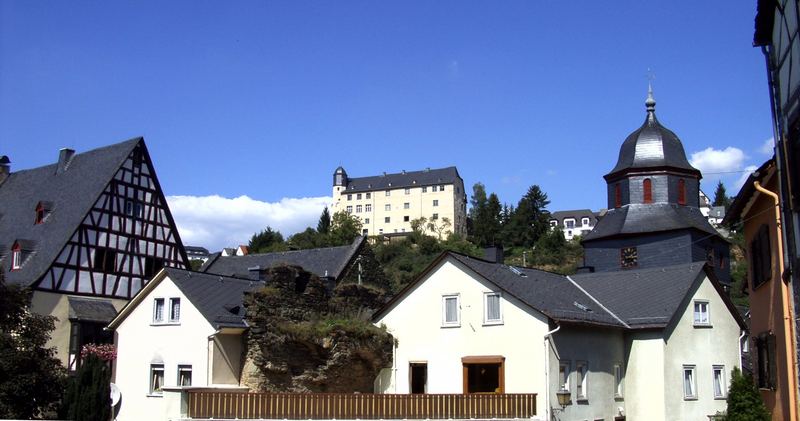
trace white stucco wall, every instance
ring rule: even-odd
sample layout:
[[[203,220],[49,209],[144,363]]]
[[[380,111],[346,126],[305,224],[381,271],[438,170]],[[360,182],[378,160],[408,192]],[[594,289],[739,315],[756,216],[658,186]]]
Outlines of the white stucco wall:
[[[626,347],[628,354],[624,385],[625,409],[627,420],[644,420],[661,421],[665,420],[664,367],[664,357],[665,347],[662,330],[655,331],[635,332],[626,334]]]
[[[494,286],[475,275],[454,259],[448,258],[443,261],[421,282],[382,317],[376,324],[385,324],[388,330],[399,341],[395,353],[393,372],[387,369],[376,380],[376,393],[409,393],[409,363],[414,362],[426,362],[428,371],[428,393],[463,393],[462,356],[505,356],[505,393],[537,393],[537,412],[540,417],[544,414],[546,389],[543,335],[548,331],[548,318],[510,296],[503,294],[501,301],[502,325],[483,325],[484,292],[498,291]],[[461,322],[459,327],[442,327],[442,295],[460,294]]]
[[[199,312],[195,309],[172,281],[167,277],[151,291],[144,298],[121,323],[115,332],[118,355],[115,366],[114,380],[123,395],[118,420],[125,421],[164,419],[164,398],[159,395],[149,395],[150,369],[151,363],[164,363],[164,386],[177,386],[178,378],[178,365],[192,365],[192,386],[207,385],[208,373],[208,337],[214,333],[214,329]],[[154,298],[165,298],[165,318],[168,313],[169,298],[177,297],[181,299],[181,315],[179,324],[159,325],[152,324]]]
[[[671,421],[699,419],[707,419],[707,415],[712,415],[719,411],[724,411],[727,407],[725,398],[715,399],[713,391],[713,377],[712,366],[723,365],[725,373],[726,391],[730,381],[730,373],[734,366],[739,366],[738,353],[738,338],[741,332],[738,324],[709,279],[705,278],[680,311],[680,321],[667,329],[666,336],[664,374],[666,402],[666,419]],[[684,400],[683,387],[683,365],[696,365],[696,378],[697,400]],[[710,327],[695,327],[694,322],[694,300],[703,300],[709,302]]]

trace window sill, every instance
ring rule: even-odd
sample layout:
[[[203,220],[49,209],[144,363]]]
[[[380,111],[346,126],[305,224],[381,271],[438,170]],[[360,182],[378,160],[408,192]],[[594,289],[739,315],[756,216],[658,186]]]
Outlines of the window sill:
[[[152,322],[151,321],[150,326],[178,326],[181,324],[180,321],[175,321],[173,322]]]
[[[719,397],[714,397],[714,400],[727,400],[727,396],[721,396]]]
[[[624,401],[624,396],[620,395],[615,395],[614,398],[615,401]]]
[[[147,394],[146,397],[151,398],[163,398],[163,394],[159,394],[149,393],[151,394]]]
[[[462,326],[459,324],[450,324],[446,325],[441,325],[441,328],[445,329],[450,328],[459,328]]]
[[[713,325],[709,323],[694,323],[693,326],[695,328],[701,328],[699,329],[708,328],[713,328]]]
[[[684,397],[684,400],[687,401],[697,401],[698,399],[698,397]]]
[[[503,321],[501,320],[499,321],[484,321],[483,326],[492,326],[503,325]]]

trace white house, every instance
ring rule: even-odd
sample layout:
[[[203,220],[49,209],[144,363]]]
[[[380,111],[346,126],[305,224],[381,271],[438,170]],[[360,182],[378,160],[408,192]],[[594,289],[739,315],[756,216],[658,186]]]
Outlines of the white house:
[[[185,408],[181,408],[181,392],[187,388],[208,386],[238,388],[244,346],[242,334],[247,326],[243,319],[244,309],[241,302],[244,293],[264,283],[170,268],[165,268],[158,273],[110,323],[109,328],[114,329],[117,354],[112,381],[119,387],[122,397],[117,420],[154,420],[185,414]]]
[[[541,419],[580,420],[590,419],[669,420],[703,419],[724,409],[729,370],[738,365],[738,337],[744,325],[710,270],[697,263],[662,268],[586,274],[569,277],[531,269],[518,268],[453,253],[445,253],[373,317],[375,325],[385,325],[397,340],[393,367],[384,369],[374,383],[377,393],[537,393],[537,417]],[[558,405],[556,391],[568,390],[572,403],[564,408]]]

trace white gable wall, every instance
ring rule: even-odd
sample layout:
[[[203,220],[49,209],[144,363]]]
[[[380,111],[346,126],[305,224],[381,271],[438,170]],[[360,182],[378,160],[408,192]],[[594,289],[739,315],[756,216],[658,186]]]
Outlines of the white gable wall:
[[[707,419],[707,415],[712,415],[719,411],[724,411],[727,407],[725,398],[714,399],[712,366],[717,365],[724,365],[724,370],[726,397],[732,368],[739,365],[739,343],[740,327],[709,279],[705,277],[680,311],[680,320],[666,331],[666,337],[664,373],[667,420]],[[697,400],[684,400],[683,383],[683,365],[696,365]],[[695,327],[694,322],[694,300],[701,300],[709,302],[710,327]]]
[[[216,332],[212,327],[169,278],[165,277],[128,315],[116,330],[117,354],[114,381],[122,392],[122,402],[118,420],[122,421],[131,420],[162,419],[165,410],[164,398],[159,395],[149,395],[150,379],[150,364],[155,363],[164,363],[164,386],[177,386],[178,378],[178,365],[192,365],[192,386],[208,385],[208,358],[209,336]],[[156,325],[152,323],[155,298],[165,298],[165,319],[169,316],[169,298],[181,298],[181,308],[180,323]]]
[[[395,352],[393,372],[386,369],[376,382],[376,393],[409,393],[409,364],[413,362],[426,362],[428,371],[427,393],[463,393],[462,357],[475,356],[505,356],[505,393],[537,393],[537,414],[544,414],[546,393],[544,336],[548,329],[548,318],[507,294],[503,294],[501,300],[502,325],[484,325],[484,293],[500,290],[453,259],[446,258],[388,311],[375,325],[385,324],[388,330],[399,342]],[[442,327],[443,313],[442,296],[459,293],[460,305],[460,327]]]
[[[663,338],[663,330],[634,332],[626,334],[626,347],[628,354],[624,385],[625,408],[627,419],[661,421],[665,420],[664,362],[665,346]]]

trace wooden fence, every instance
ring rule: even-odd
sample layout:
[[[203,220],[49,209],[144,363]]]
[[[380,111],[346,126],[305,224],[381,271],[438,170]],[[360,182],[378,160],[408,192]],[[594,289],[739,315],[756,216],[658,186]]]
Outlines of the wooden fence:
[[[368,419],[472,419],[477,418],[492,419],[530,418],[536,415],[536,394],[419,394],[413,395],[381,394],[260,393],[232,392],[213,390],[189,390],[188,395],[188,414],[189,418],[240,419]]]

